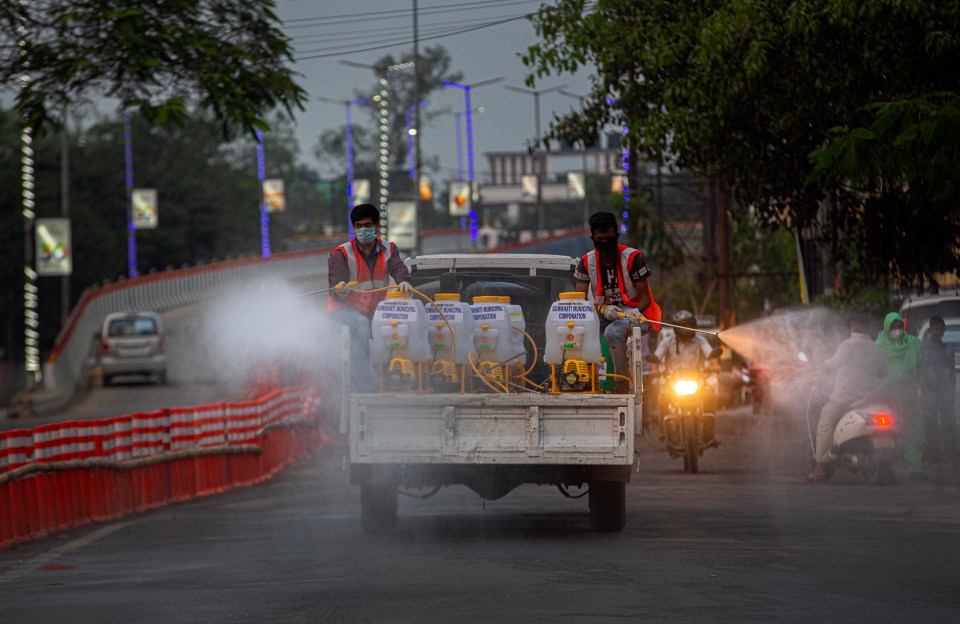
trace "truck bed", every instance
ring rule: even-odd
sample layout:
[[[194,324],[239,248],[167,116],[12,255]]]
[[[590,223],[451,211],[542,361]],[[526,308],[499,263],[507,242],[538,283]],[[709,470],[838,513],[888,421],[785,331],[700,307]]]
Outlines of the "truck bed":
[[[351,462],[356,464],[545,465],[589,465],[626,466],[633,462],[635,420],[634,395],[594,394],[411,394],[355,394],[351,397],[349,435]]]

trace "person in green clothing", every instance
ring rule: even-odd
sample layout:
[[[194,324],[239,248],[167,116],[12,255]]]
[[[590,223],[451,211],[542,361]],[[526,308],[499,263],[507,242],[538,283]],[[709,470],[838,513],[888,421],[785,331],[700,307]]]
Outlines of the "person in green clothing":
[[[881,384],[893,402],[903,424],[904,444],[904,460],[907,465],[910,479],[916,481],[926,480],[922,472],[922,457],[925,440],[923,423],[920,417],[917,375],[921,359],[922,343],[918,338],[905,332],[903,319],[897,312],[891,312],[885,317],[883,330],[878,335],[876,343],[883,351],[887,358],[888,372]]]

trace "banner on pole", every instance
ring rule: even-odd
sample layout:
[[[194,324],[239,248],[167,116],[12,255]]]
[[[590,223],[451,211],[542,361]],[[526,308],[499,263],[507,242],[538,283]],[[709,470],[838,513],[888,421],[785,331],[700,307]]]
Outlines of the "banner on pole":
[[[537,200],[538,176],[528,174],[521,177],[521,201],[529,202],[533,202]]]
[[[399,249],[408,251],[416,249],[417,239],[417,204],[413,201],[395,201],[388,202],[387,211],[389,227],[387,240],[396,244]]]
[[[352,202],[352,206],[356,206],[362,204],[370,203],[370,179],[354,179],[352,183],[352,191],[353,195]]]
[[[72,249],[70,220],[66,218],[38,218],[35,223],[35,243],[36,273],[41,276],[69,276],[72,272]]]
[[[263,205],[265,205],[268,213],[282,212],[285,211],[285,188],[283,179],[264,179],[262,183],[262,195]]]
[[[627,180],[625,175],[619,174],[614,174],[611,178],[611,192],[616,194],[623,195],[626,186]]]
[[[472,200],[469,182],[451,182],[449,186],[449,201],[448,203],[449,215],[456,217],[469,215],[472,208]]]
[[[131,192],[132,214],[133,227],[137,230],[156,229],[158,224],[158,195],[156,189],[133,189]]]
[[[419,191],[420,201],[433,201],[433,190],[432,181],[430,177],[423,175],[420,176]]]
[[[567,173],[567,187],[569,197],[576,199],[582,199],[586,197],[584,175],[582,172],[576,172],[572,171]]]

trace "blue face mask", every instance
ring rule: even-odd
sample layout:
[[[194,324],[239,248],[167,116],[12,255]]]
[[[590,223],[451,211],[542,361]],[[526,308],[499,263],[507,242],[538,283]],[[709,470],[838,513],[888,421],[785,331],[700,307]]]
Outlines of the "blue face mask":
[[[372,242],[376,239],[376,227],[360,227],[355,229],[355,235],[358,242],[362,244],[368,244]]]

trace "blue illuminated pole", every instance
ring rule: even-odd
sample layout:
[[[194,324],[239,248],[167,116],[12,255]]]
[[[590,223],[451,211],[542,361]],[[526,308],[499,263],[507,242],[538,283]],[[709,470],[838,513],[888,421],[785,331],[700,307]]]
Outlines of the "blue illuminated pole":
[[[628,227],[627,224],[629,216],[629,199],[628,174],[630,165],[629,158],[629,150],[627,146],[628,134],[629,130],[628,126],[625,122],[622,129],[621,149],[622,167],[624,173],[623,184],[624,206],[624,210],[622,214],[622,222],[620,227],[621,231],[627,231]],[[613,106],[616,102],[614,98],[608,96],[604,99],[608,105]]]
[[[470,223],[470,230],[471,240],[476,242],[478,237],[477,232],[478,225],[477,214],[474,209],[472,198],[475,190],[475,179],[473,133],[471,92],[473,88],[498,82],[505,78],[499,77],[470,85],[446,81],[441,84],[445,87],[451,87],[463,90],[465,101],[465,111],[464,111],[466,131],[467,169],[467,177],[470,183],[471,202]],[[459,138],[459,126],[458,128],[458,140]]]
[[[133,278],[138,276],[136,237],[136,232],[133,220],[132,199],[132,192],[134,185],[133,153],[132,142],[132,122],[130,110],[125,108],[123,113],[124,133],[125,179],[127,222],[128,264],[128,277]]]
[[[269,232],[269,217],[266,204],[263,198],[263,184],[265,177],[265,165],[263,135],[262,130],[256,130],[257,146],[256,150],[257,160],[257,169],[260,191],[260,214],[261,236],[261,256],[268,259],[271,255]]]
[[[623,186],[624,208],[622,215],[622,221],[620,229],[624,232],[628,230],[629,209],[629,169],[630,165],[629,156],[629,150],[627,146],[628,136],[628,127],[625,123],[622,129],[622,142],[621,146],[622,158],[622,166],[624,173]]]

